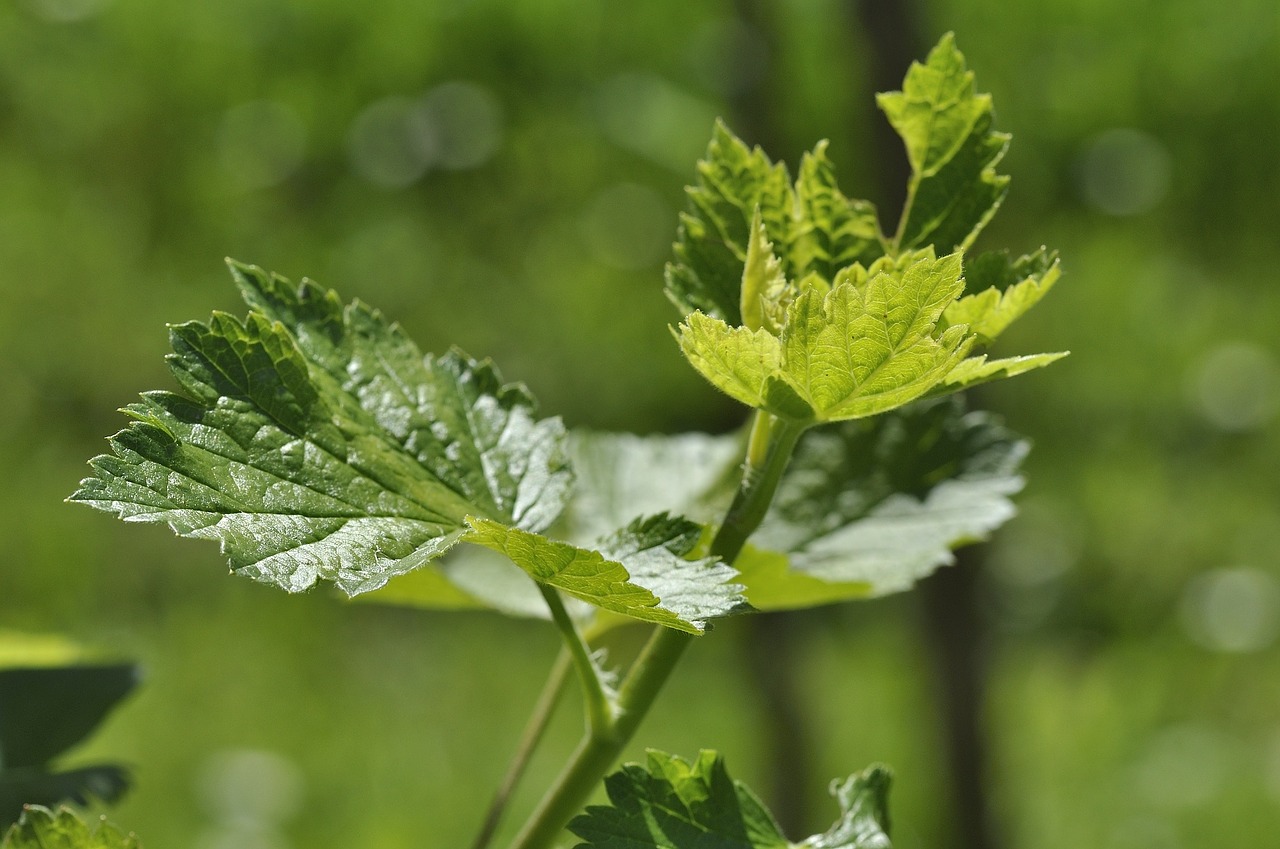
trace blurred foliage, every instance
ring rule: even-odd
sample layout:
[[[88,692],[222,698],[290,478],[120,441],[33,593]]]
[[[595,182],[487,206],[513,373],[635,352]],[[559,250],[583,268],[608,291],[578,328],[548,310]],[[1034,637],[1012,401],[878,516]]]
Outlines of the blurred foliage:
[[[734,426],[739,415],[683,364],[665,325],[678,318],[659,293],[684,183],[717,115],[787,162],[825,136],[844,185],[891,211],[894,199],[879,197],[869,46],[849,3],[821,1],[608,4],[583,0],[225,0],[17,0],[0,8],[0,456],[0,627],[63,632],[143,661],[151,685],[76,757],[119,756],[135,766],[138,788],[112,816],[157,846],[414,846],[428,816],[442,846],[462,844],[477,824],[556,646],[549,628],[470,614],[436,616],[292,597],[225,576],[218,554],[61,505],[138,388],[166,385],[164,325],[238,307],[220,260],[227,254],[356,295],[400,319],[424,348],[490,356],[572,426],[667,431]],[[1065,281],[1001,343],[1011,352],[1041,346],[1075,352],[1051,371],[990,389],[982,400],[1035,440],[1023,513],[995,542],[984,578],[991,626],[993,785],[1010,844],[1028,849],[1245,846],[1280,827],[1280,424],[1276,213],[1280,196],[1280,12],[1273,0],[1008,3],[936,0],[922,8],[924,45],[951,29],[1014,139],[1003,169],[1014,177],[1006,207],[979,244],[1059,248]],[[896,767],[895,846],[941,846],[945,825],[932,683],[909,596],[840,609],[803,629],[810,715],[833,728],[808,781],[820,830],[825,778],[881,759]],[[698,647],[638,739],[685,756],[712,745],[755,787],[768,768],[757,734],[762,709],[741,667],[736,622]],[[516,821],[576,736],[581,718],[563,712],[514,811]],[[711,676],[722,684],[691,713],[686,704]],[[750,137],[768,114],[768,139]]]

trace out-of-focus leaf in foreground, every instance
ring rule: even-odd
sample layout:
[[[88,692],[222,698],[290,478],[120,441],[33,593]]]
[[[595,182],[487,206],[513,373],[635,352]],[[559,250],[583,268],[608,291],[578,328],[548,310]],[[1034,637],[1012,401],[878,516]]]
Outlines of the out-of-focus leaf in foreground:
[[[842,811],[839,820],[827,832],[794,844],[786,839],[773,818],[751,790],[730,776],[721,757],[713,751],[702,751],[693,763],[650,749],[646,765],[628,764],[605,780],[610,805],[591,806],[569,824],[570,830],[584,841],[579,849],[791,849],[889,849],[887,803],[890,775],[884,767],[873,767],[832,786]]]
[[[93,801],[113,802],[129,787],[128,770],[115,764],[98,764],[67,769],[54,764],[55,759],[87,737],[137,684],[140,671],[131,664],[49,666],[0,669],[0,828],[16,820],[25,804],[54,805],[64,802],[87,804]]]
[[[56,810],[34,805],[25,809],[20,820],[9,829],[0,842],[0,849],[143,849],[135,835],[126,833],[102,819],[90,825],[69,809],[63,808]]]
[[[153,391],[125,410],[135,421],[110,440],[114,453],[93,459],[94,472],[70,498],[113,513],[128,521],[166,522],[179,535],[218,540],[236,572],[296,593],[328,580],[350,596],[376,589],[393,576],[420,568],[455,545],[467,531],[465,517],[474,516],[536,533],[558,517],[572,481],[559,420],[536,420],[532,400],[523,388],[502,383],[494,367],[457,353],[425,358],[400,329],[360,302],[344,307],[335,294],[306,281],[298,287],[254,267],[232,264],[232,271],[252,309],[245,321],[217,313],[210,322],[173,326],[170,366],[186,395]]]

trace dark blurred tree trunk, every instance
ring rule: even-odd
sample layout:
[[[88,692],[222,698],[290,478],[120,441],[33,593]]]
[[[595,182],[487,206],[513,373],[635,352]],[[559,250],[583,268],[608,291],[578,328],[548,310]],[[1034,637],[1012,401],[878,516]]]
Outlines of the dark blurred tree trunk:
[[[923,627],[933,664],[946,757],[952,819],[949,844],[955,849],[996,849],[1000,844],[991,816],[987,780],[987,750],[984,720],[986,680],[985,647],[987,636],[979,605],[979,580],[985,548],[972,546],[958,551],[956,565],[939,570],[916,589],[924,622]],[[898,90],[911,62],[922,58],[929,45],[918,4],[899,0],[862,0],[854,4],[871,53],[870,78],[874,91]],[[898,219],[910,171],[900,140],[886,120],[875,122],[875,161],[883,164],[879,172],[879,207],[890,229]]]
[[[986,676],[985,644],[987,636],[979,605],[979,582],[985,548],[969,547],[958,551],[956,565],[939,570],[917,588],[925,631],[932,658],[947,762],[952,813],[951,845],[957,849],[996,849],[1001,843],[991,815],[987,777],[988,756],[984,719]]]
[[[956,566],[942,569],[918,588],[926,640],[932,657],[945,747],[951,814],[951,849],[995,849],[999,845],[991,820],[986,781],[986,752],[983,719],[985,697],[984,630],[977,599],[982,549],[970,547],[958,553]],[[743,652],[761,697],[774,782],[766,794],[783,830],[795,836],[805,826],[815,739],[799,687],[797,648],[801,620],[791,613],[755,616],[747,629]],[[839,25],[849,28],[849,42],[867,45],[870,93],[899,89],[907,67],[927,50],[919,3],[909,0],[845,0]],[[875,200],[888,230],[892,230],[899,215],[910,171],[900,140],[885,120],[874,122]],[[775,123],[777,111],[768,107],[779,94],[771,89],[772,74],[762,72],[758,86],[741,91],[732,104],[734,125],[745,138],[775,151],[785,134]],[[765,40],[766,56],[777,54],[776,27],[769,21],[770,8],[763,0],[735,0],[739,17]]]

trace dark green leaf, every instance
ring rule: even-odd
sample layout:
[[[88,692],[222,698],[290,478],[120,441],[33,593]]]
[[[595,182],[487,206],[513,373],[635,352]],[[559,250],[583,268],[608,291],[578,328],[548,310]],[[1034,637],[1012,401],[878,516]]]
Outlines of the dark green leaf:
[[[97,765],[62,771],[42,768],[26,768],[0,770],[0,829],[18,820],[25,805],[56,805],[65,803],[85,806],[96,803],[112,803],[118,800],[130,786],[131,780],[128,770],[117,765]]]
[[[45,668],[20,668],[0,670],[0,770],[43,766],[88,736],[120,701],[133,690],[139,680],[139,668],[130,664],[82,665]]]
[[[351,596],[381,587],[390,577],[418,569],[454,546],[465,531],[465,517],[474,515],[535,532],[556,520],[572,483],[559,420],[535,420],[531,400],[521,387],[503,385],[493,366],[456,353],[424,358],[402,331],[360,302],[343,308],[336,295],[306,281],[298,287],[256,268],[233,264],[232,270],[253,310],[244,322],[219,313],[207,324],[190,323],[173,328],[170,366],[189,397],[155,392],[125,410],[136,420],[111,440],[114,453],[93,460],[94,473],[71,498],[133,521],[165,522],[179,535],[219,540],[235,572],[293,591],[303,591],[326,579]]]
[[[719,754],[703,750],[693,763],[650,749],[646,766],[627,764],[605,780],[610,805],[591,806],[569,824],[570,830],[584,841],[579,847],[589,849],[790,849],[801,846],[813,849],[890,849],[886,803],[890,776],[884,767],[874,767],[832,786],[841,808],[841,817],[827,833],[793,844],[783,836],[773,818],[748,787],[730,777]]]

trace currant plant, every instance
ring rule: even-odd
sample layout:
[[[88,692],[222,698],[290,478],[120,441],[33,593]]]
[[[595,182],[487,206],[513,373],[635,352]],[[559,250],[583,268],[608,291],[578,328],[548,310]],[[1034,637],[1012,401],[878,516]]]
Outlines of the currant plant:
[[[683,213],[664,289],[683,317],[673,332],[681,352],[711,385],[750,408],[750,421],[741,434],[648,436],[568,432],[557,418],[540,418],[528,390],[502,381],[493,365],[456,351],[427,357],[378,311],[304,280],[299,286],[250,265],[229,264],[250,312],[173,326],[169,364],[182,392],[149,392],[124,410],[131,420],[71,498],[129,521],[164,522],[182,536],[218,540],[235,573],[297,593],[328,583],[349,595],[434,608],[484,608],[553,622],[567,647],[548,687],[573,669],[582,686],[588,727],[583,740],[515,840],[518,849],[553,846],[567,826],[589,846],[887,847],[887,771],[876,766],[834,787],[842,813],[830,832],[793,845],[750,791],[730,778],[719,756],[708,750],[691,762],[657,752],[607,779],[608,805],[583,809],[634,734],[684,650],[718,618],[764,610],[803,608],[900,591],[952,559],[951,549],[984,537],[1010,517],[1026,443],[983,412],[966,412],[956,391],[1047,365],[1061,353],[989,358],[984,350],[1053,286],[1060,272],[1055,253],[971,253],[971,247],[1006,195],[1008,178],[995,172],[1009,139],[992,129],[992,108],[948,35],[879,105],[904,142],[911,168],[905,208],[892,234],[883,231],[875,208],[841,193],[823,143],[802,159],[796,177],[718,124]],[[625,622],[649,623],[653,635],[627,669],[608,669],[595,647],[603,631]],[[485,846],[546,717],[539,709],[476,846]]]

